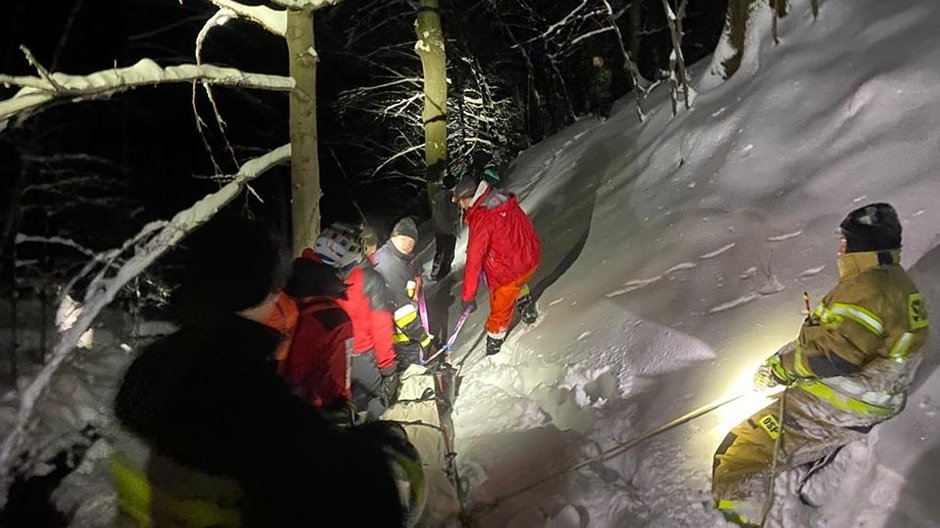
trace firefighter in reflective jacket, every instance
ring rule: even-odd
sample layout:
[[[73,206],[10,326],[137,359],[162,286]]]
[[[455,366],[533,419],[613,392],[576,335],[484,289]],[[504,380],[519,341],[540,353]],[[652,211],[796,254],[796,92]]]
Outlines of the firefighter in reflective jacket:
[[[413,220],[406,217],[395,224],[389,240],[374,255],[375,269],[384,278],[394,310],[395,331],[393,341],[400,370],[406,369],[408,365],[419,362],[420,349],[427,351],[437,348],[435,341],[424,326],[419,313],[418,302],[421,287],[419,274],[414,259],[414,249],[419,233]]]
[[[842,238],[838,263],[840,280],[803,324],[798,338],[767,359],[754,377],[757,387],[787,386],[783,421],[776,401],[733,428],[714,454],[712,488],[718,507],[728,519],[744,526],[758,526],[765,510],[771,469],[776,452],[776,468],[784,470],[825,458],[843,445],[863,437],[875,425],[899,413],[904,407],[909,384],[921,359],[920,350],[927,337],[928,320],[922,296],[900,264],[901,228],[896,211],[889,204],[874,203],[851,212],[841,224]]]

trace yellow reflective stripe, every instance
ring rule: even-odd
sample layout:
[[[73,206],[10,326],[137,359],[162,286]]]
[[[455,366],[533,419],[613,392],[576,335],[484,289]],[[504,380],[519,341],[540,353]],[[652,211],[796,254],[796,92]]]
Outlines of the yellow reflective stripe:
[[[836,390],[830,386],[819,380],[803,380],[798,383],[799,387],[811,394],[827,402],[836,408],[840,410],[860,415],[885,416],[889,416],[894,414],[895,410],[890,408],[874,405],[846,395]]]
[[[109,470],[117,492],[119,508],[143,528],[152,527],[152,520],[150,514],[153,498],[153,489],[146,477],[120,457],[114,456],[109,465]],[[161,503],[166,504],[171,512],[188,527],[197,528],[237,528],[241,526],[241,513],[234,509],[227,509],[206,500],[179,500],[160,491]]]
[[[755,504],[750,501],[740,501],[724,499],[717,500],[717,509],[728,515],[730,514],[734,521],[740,524],[750,524],[750,519],[739,511],[743,510],[754,510]]]
[[[835,302],[829,310],[832,313],[846,317],[861,325],[879,337],[884,337],[884,327],[880,318],[876,315],[863,307],[857,305]]]
[[[432,340],[432,336],[428,335],[427,334],[421,342],[420,341],[421,346],[426,347],[430,344]]]
[[[411,340],[407,336],[399,331],[396,331],[392,338],[393,344],[400,344],[409,342]]]
[[[520,295],[518,296],[522,297],[526,296],[530,294],[530,289],[528,285],[529,284],[524,284],[520,290]]]
[[[409,306],[408,308],[412,308],[411,310],[407,310],[399,309],[395,314],[395,323],[400,327],[404,327],[413,321],[417,319],[418,314],[413,308]]]
[[[809,369],[807,365],[808,364],[801,344],[798,339],[793,342],[794,352],[794,373],[799,377],[811,377],[816,376]]]
[[[399,486],[400,494],[406,493],[408,497],[399,497],[406,501],[405,507],[408,518],[408,526],[414,526],[423,514],[427,500],[427,486],[424,471],[420,461],[412,459],[397,450],[385,448],[385,453],[390,456],[396,467],[397,478],[405,480],[406,486]]]
[[[889,356],[893,358],[906,358],[909,353],[911,345],[913,341],[913,334],[909,332],[905,332],[894,344],[889,352]]]
[[[113,457],[109,465],[109,470],[118,498],[118,505],[121,510],[144,528],[151,526],[150,512],[151,498],[151,488],[146,478],[132,467],[120,457]]]

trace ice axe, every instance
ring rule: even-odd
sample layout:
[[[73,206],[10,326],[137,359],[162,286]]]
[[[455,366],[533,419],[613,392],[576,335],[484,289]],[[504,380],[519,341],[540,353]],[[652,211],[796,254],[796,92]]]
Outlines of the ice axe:
[[[431,362],[444,353],[450,353],[458,335],[472,311],[472,307],[468,306],[462,313],[457,322],[453,331],[444,345],[435,353],[430,357],[423,362],[426,364]]]

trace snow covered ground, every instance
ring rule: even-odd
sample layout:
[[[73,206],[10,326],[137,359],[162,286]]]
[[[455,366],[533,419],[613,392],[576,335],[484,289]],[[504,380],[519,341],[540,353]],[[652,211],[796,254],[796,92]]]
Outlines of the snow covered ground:
[[[585,119],[522,154],[513,164],[507,183],[529,211],[543,239],[543,261],[533,283],[542,316],[533,328],[516,327],[499,355],[485,359],[480,341],[485,309],[472,316],[453,356],[459,361],[468,351],[455,415],[461,476],[469,483],[469,508],[479,526],[612,527],[701,527],[727,524],[710,506],[711,455],[726,431],[763,403],[755,396],[658,436],[605,463],[595,464],[504,500],[516,490],[708,402],[746,389],[756,365],[796,334],[802,319],[802,292],[808,290],[814,303],[835,284],[839,221],[849,210],[871,201],[888,201],[897,207],[905,229],[903,259],[932,306],[940,307],[940,132],[940,3],[924,0],[827,0],[814,22],[808,0],[797,0],[780,26],[781,44],[770,42],[767,12],[748,41],[763,38],[760,50],[749,54],[741,71],[728,83],[716,84],[704,65],[693,72],[698,82],[694,108],[671,119],[666,86],[657,87],[645,104],[649,121],[638,124],[630,97],[620,102],[608,122]],[[794,477],[781,477],[770,526],[940,526],[940,507],[935,499],[940,479],[940,379],[936,323],[908,406],[902,415],[875,429],[866,443],[848,448],[809,488],[824,503],[818,508],[805,507],[789,493]]]
[[[519,156],[507,178],[543,236],[543,263],[533,283],[542,315],[533,328],[516,327],[500,355],[484,359],[480,340],[485,308],[474,315],[457,344],[456,361],[467,355],[455,416],[460,471],[469,486],[468,509],[479,527],[702,527],[727,525],[710,505],[711,454],[728,429],[763,403],[755,396],[655,437],[606,462],[594,464],[512,497],[507,495],[708,402],[745,390],[758,363],[798,332],[804,289],[817,301],[836,281],[837,224],[847,211],[869,201],[889,201],[899,209],[904,225],[904,261],[933,307],[940,307],[940,198],[940,39],[940,3],[927,0],[827,0],[813,22],[808,0],[794,0],[790,15],[780,22],[781,45],[770,44],[767,12],[748,42],[763,42],[729,83],[715,83],[704,64],[693,70],[698,95],[693,109],[671,118],[666,86],[658,87],[644,104],[649,120],[640,125],[629,97],[617,105],[610,121],[584,119]],[[792,497],[793,477],[781,477],[771,526],[887,527],[940,526],[940,506],[934,498],[940,481],[940,378],[936,323],[906,412],[847,449],[808,488],[823,506],[807,508]],[[49,454],[69,445],[85,423],[106,423],[111,393],[128,355],[118,324],[96,330],[96,344],[59,373],[32,439]],[[108,446],[100,441],[52,498],[62,509],[77,512],[72,526],[106,526],[114,503],[104,472]],[[432,314],[455,300],[457,285],[449,278],[450,294],[430,299]],[[14,413],[12,394],[3,395],[0,422]]]

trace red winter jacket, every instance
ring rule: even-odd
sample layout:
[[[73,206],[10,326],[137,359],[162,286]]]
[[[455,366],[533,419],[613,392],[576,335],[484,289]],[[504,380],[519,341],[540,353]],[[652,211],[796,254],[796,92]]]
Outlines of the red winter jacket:
[[[323,297],[306,297],[299,302],[299,316],[287,356],[281,366],[281,373],[296,392],[313,406],[321,407],[339,398],[351,400],[349,357],[352,353],[353,329],[350,319],[334,300]]]
[[[468,301],[475,299],[481,270],[485,273],[487,284],[491,291],[512,282],[535,268],[540,261],[540,241],[531,221],[519,205],[515,195],[491,188],[487,183],[483,182],[474,201],[464,217],[469,227],[469,236],[461,299]]]
[[[387,307],[383,292],[374,291],[381,285],[384,289],[384,284],[374,270],[367,270],[360,266],[356,266],[345,279],[347,284],[346,299],[336,299],[337,303],[346,313],[352,321],[354,345],[353,354],[358,355],[373,349],[379,369],[394,366],[396,358],[392,343],[393,327],[392,313]],[[301,257],[315,260],[320,260],[311,248],[306,248]],[[377,277],[366,277],[369,272]],[[379,281],[376,285],[371,284]]]

